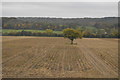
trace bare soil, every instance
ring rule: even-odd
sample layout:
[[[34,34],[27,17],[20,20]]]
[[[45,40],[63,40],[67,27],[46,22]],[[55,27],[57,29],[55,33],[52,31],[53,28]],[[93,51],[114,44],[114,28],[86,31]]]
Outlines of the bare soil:
[[[88,39],[90,38],[76,39],[74,42],[78,44],[71,45],[69,40],[64,38],[50,37],[16,37],[8,36],[10,37],[5,36],[3,37],[2,38],[2,63],[3,77],[6,78],[11,78],[9,77],[16,78],[42,78],[90,78],[117,78],[118,76],[118,39],[100,39],[96,38]]]

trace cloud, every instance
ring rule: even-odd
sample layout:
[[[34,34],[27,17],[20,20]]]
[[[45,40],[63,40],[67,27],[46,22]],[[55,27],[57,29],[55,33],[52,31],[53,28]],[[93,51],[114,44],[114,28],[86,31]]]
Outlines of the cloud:
[[[61,17],[102,17],[107,16],[105,17],[112,16],[117,16],[118,14],[118,7],[117,2],[103,2],[105,3],[101,2],[3,2],[2,13],[3,11],[3,16],[20,16],[18,17],[28,16],[32,17],[33,16],[45,16],[52,17],[50,16]]]

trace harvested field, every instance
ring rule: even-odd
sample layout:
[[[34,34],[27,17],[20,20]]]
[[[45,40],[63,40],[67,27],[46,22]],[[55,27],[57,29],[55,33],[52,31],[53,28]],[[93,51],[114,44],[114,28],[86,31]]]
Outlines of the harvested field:
[[[16,37],[8,36],[10,37],[5,36],[1,38],[3,38],[2,45],[3,43],[2,52],[3,52],[2,57],[3,62],[2,63],[3,77],[25,78],[25,77],[34,78],[62,78],[66,77],[73,78],[117,78],[118,76],[118,39],[99,39],[97,38],[89,39],[87,38],[74,40],[78,44],[76,45],[72,45],[68,44],[71,42],[67,39],[54,37]]]

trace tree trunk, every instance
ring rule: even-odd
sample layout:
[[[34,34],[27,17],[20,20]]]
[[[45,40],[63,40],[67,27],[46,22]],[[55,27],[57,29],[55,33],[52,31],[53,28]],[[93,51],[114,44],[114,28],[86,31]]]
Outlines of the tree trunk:
[[[71,44],[73,44],[73,39],[71,39]]]

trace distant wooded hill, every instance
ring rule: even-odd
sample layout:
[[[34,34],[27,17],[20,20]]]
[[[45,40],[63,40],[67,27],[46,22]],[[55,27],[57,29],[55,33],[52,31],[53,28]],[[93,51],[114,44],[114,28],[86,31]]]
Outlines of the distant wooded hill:
[[[112,29],[117,29],[118,25],[118,18],[116,17],[112,17],[96,18],[51,18],[47,17],[49,18],[41,17],[2,17],[2,28],[5,29],[29,29],[40,30],[51,29],[56,31],[60,31],[66,28],[72,28],[76,29],[76,28],[80,27],[84,29],[85,28],[103,29],[107,30]]]
[[[117,38],[119,37],[120,39],[120,33],[118,31],[118,18],[116,17],[112,17],[96,18],[54,18],[38,17],[2,17],[2,23],[3,35],[8,36],[8,35],[11,36],[11,35],[16,36],[23,36],[21,35],[28,36],[51,36],[56,37],[54,36],[60,37],[58,36],[63,36],[62,34],[54,33],[53,33],[50,35],[46,33],[37,32],[37,30],[39,31],[43,31],[47,29],[49,29],[53,31],[62,31],[63,29],[70,28],[76,29],[82,32],[83,33],[83,37],[87,37],[92,38],[92,37],[103,38]],[[13,30],[17,30],[17,32],[14,32],[15,31]],[[8,31],[11,30],[13,31],[13,32]],[[18,31],[21,30],[21,32]],[[34,33],[33,31],[34,29]]]

